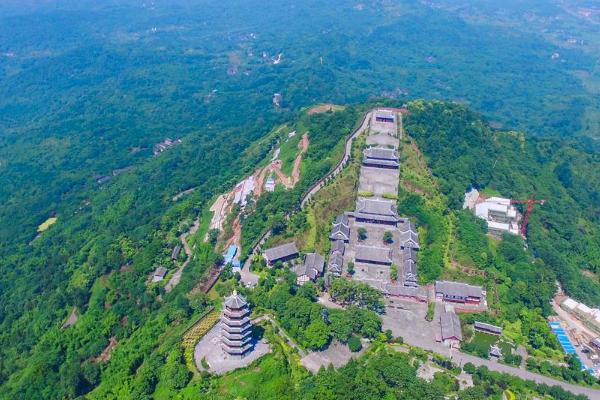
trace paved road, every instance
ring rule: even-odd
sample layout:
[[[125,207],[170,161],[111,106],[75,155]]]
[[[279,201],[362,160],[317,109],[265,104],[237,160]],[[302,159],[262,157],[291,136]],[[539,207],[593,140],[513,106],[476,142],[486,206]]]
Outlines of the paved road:
[[[552,386],[559,386],[566,390],[579,395],[584,395],[591,399],[600,399],[600,390],[589,388],[568,383],[558,380],[523,369],[502,364],[495,361],[484,359],[471,355],[459,352],[456,350],[451,350],[444,346],[435,342],[429,343],[425,343],[419,340],[413,342],[410,337],[404,337],[405,342],[410,345],[439,353],[448,357],[461,366],[469,362],[477,366],[485,366],[494,371],[503,372],[524,379],[546,384]]]
[[[344,168],[351,155],[352,145],[354,139],[358,136],[363,133],[368,126],[373,111],[369,111],[364,116],[361,124],[346,140],[344,155],[338,164],[335,169],[334,169],[323,177],[316,183],[309,190],[303,197],[301,201],[301,208],[304,208],[305,205],[312,197],[316,193],[324,186],[325,181],[338,175]]]
[[[188,236],[196,233],[199,228],[199,218],[197,218],[192,226],[189,231],[184,233],[180,235],[180,239],[183,246],[184,251],[187,257],[183,264],[178,269],[172,276],[165,286],[165,292],[169,293],[180,281],[183,271],[188,264],[191,260],[192,256],[192,250],[186,240]]]
[[[303,196],[301,200],[301,208],[303,208],[312,197],[315,194],[323,187],[327,179],[337,176],[343,169],[346,165],[351,155],[352,146],[353,140],[363,132],[368,126],[373,111],[368,111],[363,117],[362,123],[360,125],[346,140],[344,154],[342,158],[335,168],[323,177],[310,188]],[[244,269],[250,268],[252,255],[254,255],[262,245],[271,235],[271,231],[270,230],[265,233],[253,247],[242,268]]]

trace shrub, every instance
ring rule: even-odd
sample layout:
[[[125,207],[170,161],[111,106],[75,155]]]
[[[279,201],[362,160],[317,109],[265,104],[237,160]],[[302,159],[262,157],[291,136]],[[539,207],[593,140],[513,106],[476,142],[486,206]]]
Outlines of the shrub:
[[[351,352],[357,352],[361,350],[362,348],[362,344],[359,338],[355,336],[351,336],[349,340],[348,341],[348,345]]]

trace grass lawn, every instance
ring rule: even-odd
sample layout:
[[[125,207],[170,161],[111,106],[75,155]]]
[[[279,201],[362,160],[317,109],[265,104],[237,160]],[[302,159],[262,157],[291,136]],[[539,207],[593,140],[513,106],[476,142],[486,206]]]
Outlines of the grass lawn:
[[[52,225],[57,222],[58,217],[51,217],[49,218],[41,224],[38,227],[37,231],[40,233],[41,233],[45,231]]]
[[[274,342],[271,333],[269,339],[273,352],[259,359],[246,368],[234,371],[221,377],[218,384],[218,391],[221,396],[228,397],[250,399],[291,399],[292,394],[290,388],[294,387],[292,376],[293,366],[289,363],[294,363],[294,360],[287,359],[285,351],[279,341]]]
[[[280,150],[279,158],[282,162],[282,170],[284,174],[290,176],[292,172],[294,161],[299,151],[298,145],[305,131],[296,131],[295,136],[291,138],[287,138],[287,133],[282,140]]]
[[[489,353],[490,346],[498,341],[498,337],[497,336],[480,332],[475,332],[472,339],[470,343],[474,346],[476,353],[481,354]]]

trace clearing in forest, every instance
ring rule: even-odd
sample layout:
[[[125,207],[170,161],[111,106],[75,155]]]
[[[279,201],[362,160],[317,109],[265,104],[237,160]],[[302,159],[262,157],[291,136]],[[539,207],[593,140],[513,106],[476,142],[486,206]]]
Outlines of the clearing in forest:
[[[51,226],[56,223],[58,218],[56,217],[51,217],[49,218],[37,227],[39,228],[36,230],[40,233],[44,232],[45,231]]]
[[[330,103],[324,103],[326,104],[322,104],[311,107],[308,111],[308,115],[310,115],[322,113],[330,111],[341,111],[345,109],[345,107],[343,106],[337,105]]]

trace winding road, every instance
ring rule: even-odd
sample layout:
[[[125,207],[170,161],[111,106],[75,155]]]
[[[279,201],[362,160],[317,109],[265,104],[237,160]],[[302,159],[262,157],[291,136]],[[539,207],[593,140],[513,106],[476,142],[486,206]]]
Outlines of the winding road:
[[[187,257],[185,261],[171,277],[165,286],[165,292],[168,293],[180,282],[183,271],[191,260],[192,256],[192,250],[187,241],[187,237],[196,233],[199,228],[200,221],[197,217],[192,226],[187,232],[180,234],[180,239],[185,253]]]

